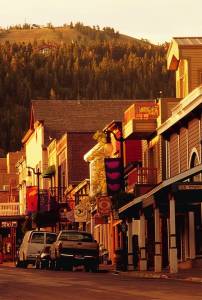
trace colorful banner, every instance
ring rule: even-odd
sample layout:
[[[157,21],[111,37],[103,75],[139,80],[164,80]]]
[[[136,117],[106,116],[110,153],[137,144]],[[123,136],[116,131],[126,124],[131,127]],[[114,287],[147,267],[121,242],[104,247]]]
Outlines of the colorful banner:
[[[109,196],[113,195],[121,190],[121,183],[123,179],[121,178],[122,176],[122,163],[121,158],[105,158],[105,164],[106,178],[107,188],[107,192]]]
[[[38,202],[38,190],[36,186],[29,186],[31,187],[26,187],[26,214],[31,214],[29,213],[37,212]]]
[[[111,211],[111,199],[107,196],[100,196],[96,198],[97,202],[97,210],[98,214],[100,214],[102,216],[109,216]]]

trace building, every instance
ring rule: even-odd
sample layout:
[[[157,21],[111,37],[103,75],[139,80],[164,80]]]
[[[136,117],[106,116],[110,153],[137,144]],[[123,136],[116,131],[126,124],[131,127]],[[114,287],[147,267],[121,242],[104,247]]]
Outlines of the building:
[[[5,158],[0,158],[0,250],[3,254],[5,260],[14,260],[15,258],[16,245],[21,238],[22,237],[21,232],[22,225],[24,221],[25,217],[21,208],[19,200],[18,189],[18,175],[15,166],[16,163],[22,154],[19,150],[18,152],[9,152]]]
[[[191,266],[194,262],[201,254],[202,243],[201,236],[201,174],[202,170],[201,157],[201,141],[202,137],[201,122],[201,106],[202,108],[201,86],[197,87],[201,82],[200,75],[200,58],[202,47],[201,38],[174,38],[171,43],[168,53],[168,69],[176,71],[176,95],[183,99],[159,99],[158,103],[159,109],[159,117],[153,120],[153,129],[151,123],[147,128],[143,143],[143,167],[151,165],[157,168],[158,172],[157,180],[153,188],[146,192],[142,192],[129,203],[119,209],[120,215],[132,218],[132,224],[137,219],[139,223],[138,244],[140,254],[139,259],[139,269],[144,270],[153,269],[158,272],[165,268],[169,268],[170,272],[176,273],[180,267],[186,265]],[[126,123],[125,132],[126,136],[129,134],[136,136],[139,134],[139,128],[143,129],[145,121],[141,121],[138,128],[136,118],[132,119],[133,126],[131,132]],[[128,245],[132,245],[128,251],[133,250],[132,238],[133,239],[132,225],[128,222]],[[167,111],[167,115],[163,114]]]
[[[25,153],[25,164],[30,176],[26,180],[26,195],[28,185],[32,193],[35,188],[35,203],[40,196],[40,202],[48,201],[51,196],[58,198],[63,199],[64,191],[71,185],[75,186],[85,178],[88,178],[88,167],[83,160],[83,156],[87,150],[94,145],[93,134],[98,130],[102,129],[106,123],[115,118],[121,118],[123,111],[133,102],[129,100],[39,100],[33,100],[31,104],[30,127],[23,138],[22,142]],[[52,194],[53,188],[50,196],[50,188],[54,187],[59,193]],[[20,197],[26,198],[23,193],[24,188],[20,190]],[[39,206],[35,206],[34,210],[39,210]],[[48,155],[52,156],[52,163],[48,156]]]

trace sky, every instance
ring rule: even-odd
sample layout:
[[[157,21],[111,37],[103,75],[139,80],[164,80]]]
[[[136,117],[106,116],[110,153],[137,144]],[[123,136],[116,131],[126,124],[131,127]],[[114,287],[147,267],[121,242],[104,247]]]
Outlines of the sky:
[[[120,33],[128,35],[133,37],[146,39],[153,43],[158,44],[170,41],[172,37],[187,36],[202,36],[202,23],[201,18],[202,0],[0,0],[0,27],[5,28],[12,25],[28,23],[31,24],[45,25],[50,22],[55,26],[60,26],[66,23],[67,24],[79,22],[89,26],[99,25],[101,29],[107,26],[112,27]]]

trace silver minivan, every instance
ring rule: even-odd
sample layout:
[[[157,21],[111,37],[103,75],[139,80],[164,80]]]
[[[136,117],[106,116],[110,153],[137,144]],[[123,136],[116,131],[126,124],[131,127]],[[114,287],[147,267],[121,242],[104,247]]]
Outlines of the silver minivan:
[[[35,265],[36,257],[43,248],[55,242],[57,235],[56,233],[44,231],[31,230],[26,232],[16,258],[16,267],[22,267],[26,268],[29,264]]]

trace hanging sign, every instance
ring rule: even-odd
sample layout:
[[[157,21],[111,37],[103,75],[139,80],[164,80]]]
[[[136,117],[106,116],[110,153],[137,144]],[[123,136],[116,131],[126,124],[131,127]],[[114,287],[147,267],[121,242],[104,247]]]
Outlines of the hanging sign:
[[[87,211],[86,207],[84,207],[81,203],[77,205],[76,204],[74,211],[75,222],[86,222],[87,220]]]
[[[101,197],[97,197],[97,209],[98,213],[102,216],[109,216],[111,211],[111,201],[110,197],[106,196],[99,196]]]

